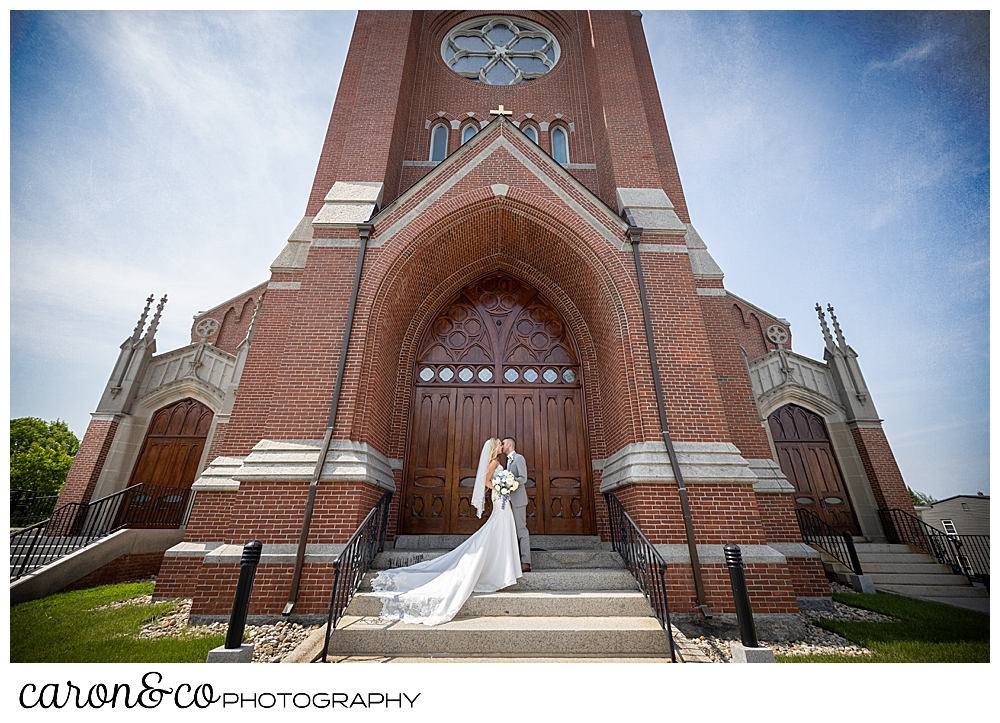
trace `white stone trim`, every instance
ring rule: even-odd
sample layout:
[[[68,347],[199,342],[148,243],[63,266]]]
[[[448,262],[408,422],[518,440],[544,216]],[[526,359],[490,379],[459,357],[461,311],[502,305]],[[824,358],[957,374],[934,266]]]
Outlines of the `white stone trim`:
[[[696,295],[701,296],[727,296],[725,288],[705,288],[697,287],[696,290]]]
[[[326,195],[324,206],[314,218],[312,223],[313,227],[353,227],[370,219],[375,210],[382,201],[383,187],[382,182],[337,181]]]
[[[311,241],[311,238],[304,241],[289,241],[271,264],[270,269],[272,273],[284,273],[301,271],[305,268]]]
[[[268,283],[267,290],[299,290],[301,286],[301,282],[297,281],[272,281]]]
[[[311,245],[314,247],[350,248],[360,248],[360,239],[328,238],[313,238]]]
[[[434,161],[426,160],[428,161],[416,160],[403,160],[403,167],[434,167],[440,164],[440,161]]]
[[[689,250],[686,246],[678,244],[658,243],[640,243],[639,246],[640,253],[671,253],[688,254]]]
[[[746,545],[741,544],[740,548],[744,564],[771,564],[782,565],[787,564],[785,556],[771,545]],[[689,547],[685,544],[653,544],[655,548],[663,557],[667,564],[690,564]],[[725,564],[723,544],[696,544],[700,564]]]
[[[617,188],[616,199],[619,212],[624,213],[627,209],[633,223],[643,229],[643,233],[677,235],[687,235],[687,226],[680,221],[668,196],[661,188]]]
[[[708,248],[692,224],[686,224],[687,230],[685,237],[685,242],[690,254],[693,275],[697,279],[715,279],[720,280],[724,278],[724,274],[722,270],[708,251]]]
[[[720,442],[676,442],[675,447],[685,484],[756,484],[758,479],[736,447],[730,443]],[[629,445],[603,460],[592,460],[593,469],[603,469],[600,491],[604,493],[625,486],[635,484],[676,484],[664,442],[643,442]]]
[[[242,462],[242,466],[231,474],[231,479],[240,482],[256,481],[307,482],[311,480],[316,463],[316,458],[322,442],[318,440],[261,440]],[[366,443],[335,439],[331,443],[319,482],[361,482],[390,491],[396,491],[390,460]]]
[[[777,462],[772,459],[748,459],[748,466],[758,480],[754,485],[754,493],[793,493],[795,489],[782,472]]]
[[[807,544],[799,542],[768,542],[767,546],[777,551],[786,558],[821,558],[821,554],[816,550]]]
[[[127,415],[119,413],[98,413],[96,412],[91,414],[92,421],[98,421],[121,422]]]
[[[849,428],[870,429],[882,429],[882,419],[878,420],[852,420],[847,423]]]
[[[487,145],[459,170],[401,218],[370,241],[370,247],[380,247],[423,213],[495,152],[502,148],[508,151],[586,222],[619,250],[626,250],[629,245],[611,230],[616,229],[624,236],[627,224],[607,209],[600,220],[580,205],[507,138],[502,134]],[[474,152],[478,145],[474,138],[449,157],[444,165],[427,175],[384,209],[372,221],[377,223],[380,215],[391,213],[391,209],[405,203],[415,194],[420,192],[425,185],[432,182],[445,168],[462,161],[463,151]],[[565,179],[583,193],[593,198],[593,193],[547,156],[539,157],[539,161],[549,163],[561,171]],[[597,208],[605,209],[603,204],[596,200]]]
[[[295,227],[287,240],[289,242],[306,242],[311,241],[313,232],[312,222],[315,218],[312,216],[304,216]]]
[[[296,559],[298,544],[273,544],[265,543],[263,547],[260,562],[267,564],[282,564],[293,565]],[[336,562],[346,546],[345,544],[307,544],[305,552],[305,561],[313,563],[326,562]],[[243,545],[225,544],[216,547],[204,555],[204,564],[239,564],[243,553]]]
[[[165,551],[165,557],[177,557],[202,558],[213,551],[226,545],[222,542],[181,542]]]
[[[207,491],[218,491],[227,492],[238,491],[240,483],[232,479],[232,475],[239,470],[243,463],[243,459],[238,457],[224,457],[220,456],[211,462],[193,484],[191,489],[196,492]]]
[[[596,164],[590,163],[567,163],[561,164],[563,168],[571,170],[596,170]]]

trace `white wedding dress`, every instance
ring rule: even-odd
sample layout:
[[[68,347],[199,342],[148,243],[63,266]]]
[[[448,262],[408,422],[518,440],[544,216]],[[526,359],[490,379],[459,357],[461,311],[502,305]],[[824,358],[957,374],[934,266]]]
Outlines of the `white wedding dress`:
[[[492,512],[486,523],[466,541],[445,555],[403,568],[380,571],[372,583],[374,594],[382,599],[382,618],[396,619],[406,623],[419,623],[432,626],[447,622],[453,618],[473,592],[494,592],[514,584],[522,576],[517,533],[510,502],[501,507],[500,501],[495,501]],[[488,464],[488,452],[484,446],[473,501],[481,518],[485,486],[485,460]]]

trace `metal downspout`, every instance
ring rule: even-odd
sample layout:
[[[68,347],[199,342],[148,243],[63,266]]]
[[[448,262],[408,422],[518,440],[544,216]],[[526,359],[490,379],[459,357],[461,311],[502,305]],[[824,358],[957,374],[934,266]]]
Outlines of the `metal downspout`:
[[[644,320],[660,424],[668,455],[677,485],[691,563],[693,571],[698,607],[705,617],[712,617],[705,594],[701,568],[694,534],[692,517],[686,488],[681,472],[677,456],[669,432],[649,310],[646,294],[639,250],[643,228],[630,225],[627,234],[632,247]]]
[[[296,603],[301,579],[307,540],[313,512],[318,485],[326,459],[335,425],[354,314],[358,296],[362,269],[368,241],[374,226],[368,223],[358,224],[360,240],[360,246],[353,286],[349,304],[338,365],[335,385],[327,427],[310,483],[299,542],[296,554],[295,566],[287,603],[282,612],[283,617],[290,615]]]

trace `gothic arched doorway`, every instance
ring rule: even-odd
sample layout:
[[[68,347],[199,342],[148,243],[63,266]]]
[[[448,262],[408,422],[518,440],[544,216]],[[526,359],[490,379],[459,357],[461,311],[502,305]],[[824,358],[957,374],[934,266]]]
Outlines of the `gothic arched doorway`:
[[[128,485],[145,484],[140,493],[131,494],[128,514],[144,521],[131,526],[161,526],[163,520],[179,520],[187,499],[186,491],[191,487],[196,476],[213,415],[208,406],[189,398],[167,405],[153,414]]]
[[[593,526],[592,494],[580,364],[576,346],[562,317],[531,287],[503,273],[493,273],[462,290],[444,305],[427,329],[419,345],[415,361],[400,530],[404,533],[471,534],[486,520],[476,518],[471,502],[476,467],[483,442],[491,436],[513,436],[528,466],[526,526],[532,534],[592,534]]]
[[[831,444],[824,420],[818,415],[794,404],[787,404],[771,414],[768,421],[783,473],[796,489],[796,507],[810,510],[839,531],[849,531],[856,535],[860,533]]]

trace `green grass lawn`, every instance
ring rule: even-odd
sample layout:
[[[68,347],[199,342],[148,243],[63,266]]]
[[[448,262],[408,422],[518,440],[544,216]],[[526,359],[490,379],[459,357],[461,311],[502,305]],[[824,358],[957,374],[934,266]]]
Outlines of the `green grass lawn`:
[[[136,637],[144,623],[169,613],[177,606],[174,602],[126,606],[115,609],[95,610],[97,607],[151,593],[153,589],[153,582],[104,586],[62,593],[10,607],[10,662],[80,663],[101,662],[131,663],[176,662],[205,662],[208,651],[225,643],[223,635],[191,638],[140,639]]]
[[[816,624],[870,649],[874,655],[870,658],[843,656],[778,656],[779,662],[989,662],[989,615],[952,606],[889,594],[870,595],[866,594],[832,593],[833,598],[838,602],[892,616],[898,621],[885,623],[821,620]]]

